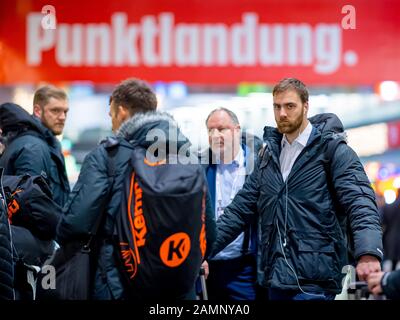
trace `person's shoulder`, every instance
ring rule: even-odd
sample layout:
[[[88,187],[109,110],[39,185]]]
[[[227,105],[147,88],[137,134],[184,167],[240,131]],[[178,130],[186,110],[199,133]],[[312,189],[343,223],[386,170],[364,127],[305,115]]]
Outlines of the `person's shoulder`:
[[[34,135],[25,134],[16,138],[7,146],[5,150],[9,152],[18,153],[22,156],[25,154],[34,154],[36,158],[42,156],[46,156],[50,157],[50,148],[48,144],[40,138]]]
[[[346,140],[339,140],[332,144],[331,148],[333,148],[333,157],[339,158],[343,158],[345,159],[346,157],[358,159],[358,155],[357,154],[348,144]]]
[[[12,140],[9,145],[18,145],[25,144],[36,145],[47,146],[47,143],[40,137],[34,132],[29,131],[23,134],[20,134],[13,139]]]
[[[129,158],[134,148],[129,142],[123,139],[110,136],[101,141],[97,147],[90,152],[85,160],[96,163],[106,164],[112,159],[117,165],[122,162],[125,162],[127,158]]]
[[[107,156],[107,149],[103,143],[101,142],[92,150],[88,153],[85,159],[86,160],[88,161],[94,159],[97,161],[100,159],[108,157]]]
[[[210,148],[206,148],[204,149],[198,150],[196,154],[193,156],[197,157],[198,163],[205,171],[208,171],[208,169],[216,166],[213,164],[212,157],[212,153]]]

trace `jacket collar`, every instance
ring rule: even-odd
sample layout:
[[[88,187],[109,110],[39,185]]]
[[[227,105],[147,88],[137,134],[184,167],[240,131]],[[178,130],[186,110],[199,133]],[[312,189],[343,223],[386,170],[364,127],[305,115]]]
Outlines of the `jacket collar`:
[[[144,147],[148,147],[156,142],[160,144],[165,143],[166,146],[170,148],[176,148],[179,150],[185,144],[188,148],[191,144],[187,137],[183,135],[173,117],[167,113],[154,111],[136,114],[124,122],[115,135],[119,138],[123,138],[129,141],[135,141],[140,145]]]
[[[346,134],[342,123],[336,115],[332,113],[325,113],[323,114],[319,114],[309,118],[310,122],[315,129],[313,129],[307,143],[307,146],[313,143],[318,139],[322,139],[323,141],[335,138],[338,138],[346,140]],[[263,138],[265,142],[269,142],[270,145],[273,150],[280,151],[280,146],[282,139],[283,135],[275,128],[266,126],[264,129],[264,133]]]
[[[309,122],[305,129],[301,132],[299,136],[293,141],[293,143],[297,143],[304,147],[306,146],[309,140],[313,128],[310,122]],[[287,141],[286,135],[283,135],[283,137],[281,141],[281,148],[283,148],[286,143],[289,144],[288,139]]]

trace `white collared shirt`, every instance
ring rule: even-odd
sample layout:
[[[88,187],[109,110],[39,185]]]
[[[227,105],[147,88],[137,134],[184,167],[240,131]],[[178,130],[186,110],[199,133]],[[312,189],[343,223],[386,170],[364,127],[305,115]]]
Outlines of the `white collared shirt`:
[[[285,182],[292,169],[294,163],[297,158],[306,145],[311,134],[312,130],[312,126],[310,121],[307,126],[299,136],[290,144],[287,139],[285,134],[283,137],[281,143],[281,151],[279,159],[280,161],[280,166],[283,179]]]
[[[240,148],[238,153],[233,161],[228,164],[217,164],[216,177],[216,199],[215,208],[216,220],[224,211],[224,210],[232,201],[237,192],[241,189],[245,181],[246,172],[245,167],[245,156],[242,148]],[[232,259],[240,256],[243,243],[244,234],[242,232],[238,237],[223,250],[216,255],[214,259]]]

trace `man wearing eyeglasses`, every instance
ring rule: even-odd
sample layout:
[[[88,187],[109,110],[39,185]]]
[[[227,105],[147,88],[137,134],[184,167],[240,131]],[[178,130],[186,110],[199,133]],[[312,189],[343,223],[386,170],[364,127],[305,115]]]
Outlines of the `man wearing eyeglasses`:
[[[224,209],[232,200],[244,183],[247,173],[251,170],[254,159],[254,149],[241,143],[241,130],[237,116],[230,110],[223,108],[219,108],[210,113],[206,121],[210,148],[204,158],[209,159],[205,169],[211,197],[216,219],[223,215]],[[212,259],[208,261],[210,271],[207,281],[209,300],[254,300],[256,289],[256,233],[253,225],[243,232],[229,245]]]
[[[55,136],[62,134],[64,127],[68,111],[68,102],[66,93],[62,90],[56,87],[48,85],[40,88],[35,92],[33,103],[33,115],[31,115],[21,107],[13,103],[5,103],[0,106],[0,126],[2,130],[5,143],[5,150],[0,159],[0,166],[5,168],[5,175],[21,175],[25,174],[36,175],[45,175],[48,181],[53,194],[54,199],[61,207],[66,203],[70,189],[65,167],[65,164],[60,143]]]

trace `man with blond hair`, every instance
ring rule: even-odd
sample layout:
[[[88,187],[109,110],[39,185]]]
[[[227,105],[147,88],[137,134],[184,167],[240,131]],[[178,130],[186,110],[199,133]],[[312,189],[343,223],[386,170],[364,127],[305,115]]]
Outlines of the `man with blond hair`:
[[[46,177],[52,191],[54,199],[60,206],[63,206],[67,200],[70,189],[65,167],[65,163],[60,144],[56,136],[62,134],[68,110],[68,102],[66,93],[62,90],[53,86],[49,85],[40,88],[35,92],[33,103],[33,115],[31,115],[20,106],[13,103],[5,103],[0,106],[0,125],[5,143],[5,150],[0,159],[0,166],[4,167],[6,175],[21,175],[25,174],[36,175],[42,175]]]

